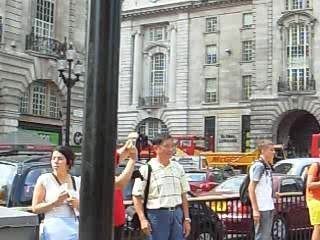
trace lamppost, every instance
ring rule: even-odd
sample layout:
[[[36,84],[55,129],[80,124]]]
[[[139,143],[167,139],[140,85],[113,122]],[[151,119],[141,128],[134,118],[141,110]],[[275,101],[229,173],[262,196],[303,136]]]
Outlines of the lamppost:
[[[71,90],[75,83],[79,81],[82,73],[82,65],[78,59],[75,63],[76,52],[73,48],[71,43],[68,50],[66,50],[66,57],[67,58],[58,60],[58,67],[59,75],[63,80],[63,81],[67,88],[67,105],[66,122],[65,141],[65,145],[69,147],[70,133],[70,126],[71,104]]]

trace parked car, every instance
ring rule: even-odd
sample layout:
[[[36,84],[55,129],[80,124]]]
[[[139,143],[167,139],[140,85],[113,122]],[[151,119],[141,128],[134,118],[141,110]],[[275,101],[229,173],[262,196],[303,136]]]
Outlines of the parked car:
[[[304,185],[301,177],[297,176],[273,173],[273,190],[279,195],[284,195],[288,193],[293,193],[295,196],[282,196],[274,200],[276,212],[273,222],[273,227],[272,234],[274,239],[285,240],[290,234],[294,234],[299,230],[306,230],[311,229],[308,212],[303,193]],[[211,191],[206,194],[220,198],[211,202],[210,203],[212,209],[217,212],[224,225],[225,230],[229,237],[238,237],[252,233],[253,225],[250,206],[243,205],[239,199],[239,190],[242,182],[246,175],[242,174],[230,178],[225,181],[216,187]]]
[[[232,167],[233,166],[225,166],[217,167],[213,168],[209,168],[210,171],[214,174],[217,181],[217,182],[221,183],[222,182],[230,177],[240,174],[242,172],[239,170],[237,170]]]
[[[197,201],[189,201],[189,213],[192,220],[191,225],[191,233],[187,240],[220,240],[224,239],[224,233],[223,224],[217,213],[212,210],[205,202]],[[189,193],[188,198],[193,197],[192,193]]]
[[[278,162],[274,165],[274,172],[279,173],[290,175],[297,175],[303,177],[305,177],[303,175],[306,168],[310,166],[312,163],[316,162],[320,162],[320,159],[318,158],[291,158],[293,159],[288,159],[282,160]]]
[[[8,207],[22,207],[31,205],[33,192],[36,182],[39,176],[44,173],[51,172],[52,170],[50,162],[50,155],[38,153],[39,154],[30,154],[32,155],[23,154],[4,156],[0,157],[0,205]],[[71,171],[71,174],[78,176],[80,175],[80,162],[76,161],[74,166]]]
[[[244,174],[238,174],[240,175],[233,176],[227,179],[221,183],[212,190],[214,194],[215,193],[239,193],[239,190],[240,186],[244,179],[246,175]]]
[[[186,176],[189,183],[191,192],[198,194],[198,195],[204,192],[207,192],[214,188],[214,187],[218,185],[218,183],[216,180],[215,176],[212,171],[206,170],[192,170],[186,172]]]

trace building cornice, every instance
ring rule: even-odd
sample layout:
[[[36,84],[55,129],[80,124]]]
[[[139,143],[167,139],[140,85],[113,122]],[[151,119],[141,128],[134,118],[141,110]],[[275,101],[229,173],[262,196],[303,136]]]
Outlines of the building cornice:
[[[33,63],[34,59],[34,58],[27,54],[19,52],[0,51],[0,55],[4,57],[5,58],[9,58],[9,59],[11,58],[22,61],[27,62]]]
[[[232,5],[237,5],[252,4],[252,0],[204,0],[200,1],[192,1],[170,4],[143,8],[124,11],[122,13],[122,19],[126,19],[143,16],[156,15],[164,13],[174,13],[178,11],[182,11],[186,10],[206,8],[210,7],[211,8],[215,8],[224,7]]]

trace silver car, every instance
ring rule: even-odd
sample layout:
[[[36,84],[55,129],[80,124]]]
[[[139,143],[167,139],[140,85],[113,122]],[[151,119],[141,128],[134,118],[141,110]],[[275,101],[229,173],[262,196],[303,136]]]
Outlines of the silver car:
[[[289,175],[298,175],[302,177],[304,180],[306,172],[305,170],[313,163],[316,162],[320,162],[320,159],[318,158],[291,158],[293,159],[288,159],[282,160],[278,162],[274,165],[274,172],[279,173],[281,173]]]

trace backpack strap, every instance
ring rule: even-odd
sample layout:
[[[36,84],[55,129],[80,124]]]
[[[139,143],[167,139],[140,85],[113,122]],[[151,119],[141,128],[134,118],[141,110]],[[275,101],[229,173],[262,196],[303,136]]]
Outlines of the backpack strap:
[[[270,170],[270,174],[272,174],[272,170],[273,170],[271,166],[269,165],[260,157],[260,158],[254,161],[254,163],[259,163],[259,162],[263,164],[264,168],[263,173],[262,171],[262,175],[267,172],[266,171],[266,170]]]
[[[150,164],[147,164],[148,170],[147,181],[144,193],[144,198],[143,207],[145,213],[146,211],[147,203],[149,194],[150,182],[152,169]]]
[[[264,170],[271,170],[272,171],[273,170],[272,166],[267,164],[264,159],[260,158],[257,160],[255,160],[255,162],[259,162],[263,164],[264,168]]]

